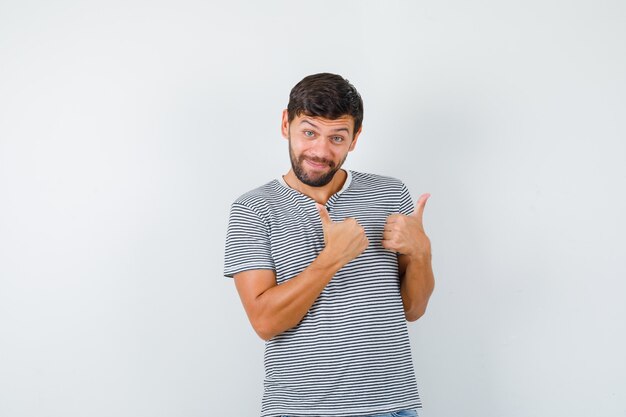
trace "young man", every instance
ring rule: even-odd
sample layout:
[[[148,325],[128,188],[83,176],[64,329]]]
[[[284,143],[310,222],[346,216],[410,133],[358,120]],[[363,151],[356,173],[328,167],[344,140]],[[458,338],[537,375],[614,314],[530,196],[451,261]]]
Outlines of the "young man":
[[[406,321],[414,321],[423,315],[434,286],[430,244],[422,225],[422,215],[428,194],[422,195],[414,208],[408,190],[402,182],[393,178],[340,169],[348,154],[354,149],[361,132],[363,109],[361,97],[353,86],[339,75],[324,73],[307,76],[291,90],[288,107],[282,115],[282,134],[288,141],[292,169],[287,174],[243,195],[232,204],[226,242],[224,275],[233,277],[245,310],[255,331],[266,341],[265,360],[266,379],[262,405],[262,417],[289,416],[347,417],[352,416],[417,416],[415,410],[421,407],[412,362]]]

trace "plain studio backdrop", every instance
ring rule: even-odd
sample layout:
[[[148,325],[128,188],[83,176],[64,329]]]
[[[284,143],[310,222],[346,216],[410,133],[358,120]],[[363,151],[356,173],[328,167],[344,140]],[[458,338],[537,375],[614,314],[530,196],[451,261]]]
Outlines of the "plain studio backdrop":
[[[1,1],[0,6],[0,417],[143,417],[258,416],[263,378],[263,344],[250,327],[231,280],[222,276],[224,240],[230,203],[240,194],[288,172],[287,142],[279,134],[280,117],[292,86],[307,74],[329,71],[344,75],[361,91],[365,105],[364,131],[345,168],[397,177],[406,182],[415,200],[424,192],[432,193],[423,219],[432,242],[436,289],[425,317],[410,325],[413,356],[426,417],[469,416],[626,416],[625,258],[626,166],[626,4],[622,1],[277,1],[262,2],[150,1]]]

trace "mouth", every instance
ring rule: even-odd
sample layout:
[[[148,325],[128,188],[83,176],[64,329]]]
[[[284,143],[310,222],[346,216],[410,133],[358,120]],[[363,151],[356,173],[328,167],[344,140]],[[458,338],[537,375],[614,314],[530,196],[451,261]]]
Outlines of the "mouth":
[[[320,162],[313,161],[309,159],[305,159],[305,162],[311,167],[317,170],[325,169],[325,168],[329,167],[329,164],[328,163]]]

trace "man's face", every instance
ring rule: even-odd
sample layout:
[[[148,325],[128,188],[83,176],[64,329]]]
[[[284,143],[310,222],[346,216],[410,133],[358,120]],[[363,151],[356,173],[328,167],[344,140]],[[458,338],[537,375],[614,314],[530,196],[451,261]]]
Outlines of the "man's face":
[[[305,184],[314,187],[320,187],[329,183],[345,161],[348,153],[354,149],[360,130],[354,134],[354,118],[348,115],[335,119],[329,119],[304,115],[297,116],[289,123],[286,109],[283,113],[282,133],[284,137],[289,140],[289,151],[293,171],[299,180]]]

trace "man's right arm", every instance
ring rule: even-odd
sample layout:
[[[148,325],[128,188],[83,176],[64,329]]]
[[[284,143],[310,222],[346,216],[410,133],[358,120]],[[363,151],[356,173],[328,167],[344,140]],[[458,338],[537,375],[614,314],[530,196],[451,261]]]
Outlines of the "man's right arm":
[[[368,241],[363,228],[353,219],[347,219],[341,222],[332,222],[324,206],[318,206],[324,232],[325,247],[313,262],[298,275],[279,285],[277,284],[274,270],[267,269],[243,271],[234,275],[236,287],[248,317],[254,329],[262,339],[267,340],[297,325],[305,315],[335,274],[346,264],[355,258],[367,248]]]

